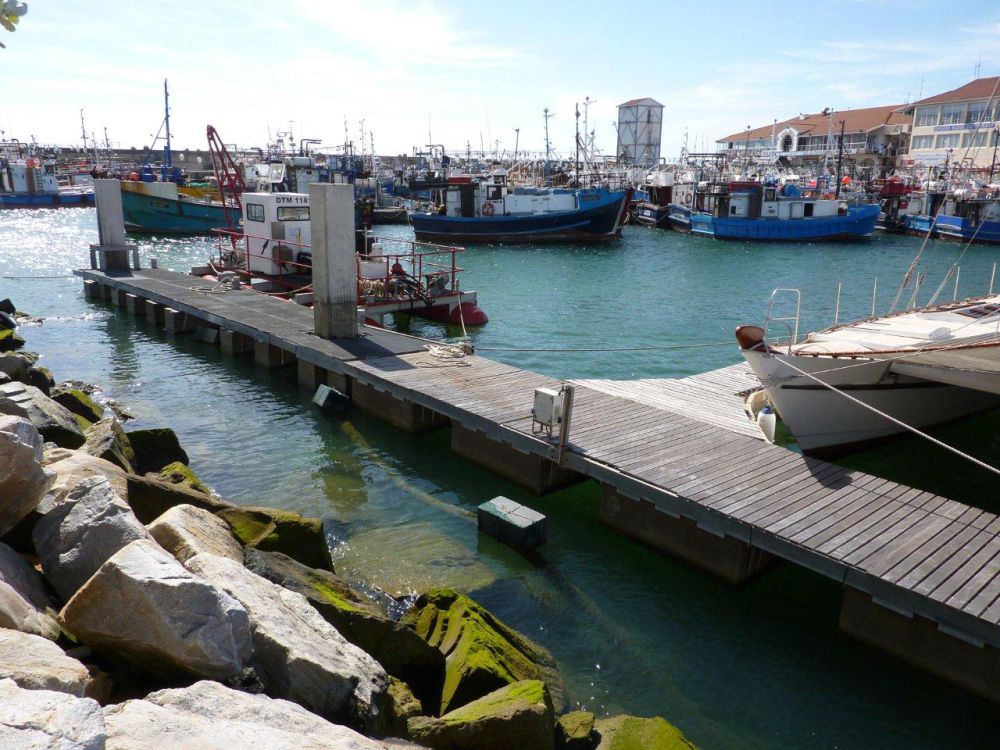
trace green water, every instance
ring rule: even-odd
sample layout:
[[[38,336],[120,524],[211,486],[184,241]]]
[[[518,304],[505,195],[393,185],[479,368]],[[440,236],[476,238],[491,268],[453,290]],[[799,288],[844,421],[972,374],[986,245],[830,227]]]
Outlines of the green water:
[[[23,331],[57,376],[96,382],[136,414],[135,426],[171,425],[179,432],[198,473],[222,495],[238,502],[275,505],[333,518],[339,571],[397,594],[440,583],[468,590],[507,621],[547,646],[559,660],[573,702],[596,711],[666,716],[703,748],[994,748],[1000,735],[1000,714],[984,701],[844,637],[835,629],[841,593],[836,583],[787,564],[740,588],[732,588],[602,528],[596,520],[597,491],[590,483],[539,499],[451,455],[446,433],[409,437],[355,411],[342,418],[316,412],[290,372],[267,372],[184,337],[174,338],[82,297],[78,278],[2,279],[0,293],[46,321]],[[869,311],[873,274],[879,274],[881,310],[920,243],[907,237],[882,237],[860,245],[752,246],[628,228],[621,242],[604,247],[473,248],[463,256],[466,288],[476,288],[492,322],[471,334],[480,348],[595,348],[726,342],[724,346],[669,352],[575,353],[483,353],[558,377],[646,377],[687,375],[738,361],[731,330],[739,323],[760,321],[773,286],[802,288],[805,330],[832,322],[837,281],[843,281],[842,319]],[[0,274],[62,276],[87,262],[87,244],[97,240],[93,209],[0,213]],[[912,440],[852,458],[851,464],[994,509],[995,481]],[[532,562],[476,532],[474,506],[499,493],[526,503],[550,516],[550,542]],[[141,240],[142,257],[181,271],[205,258],[208,241]],[[990,415],[940,434],[994,463],[1000,462],[996,417]],[[975,247],[962,259],[962,296],[985,291],[996,251]],[[928,247],[930,278],[936,279],[960,248],[943,242]],[[416,320],[409,331],[436,337],[458,333]]]

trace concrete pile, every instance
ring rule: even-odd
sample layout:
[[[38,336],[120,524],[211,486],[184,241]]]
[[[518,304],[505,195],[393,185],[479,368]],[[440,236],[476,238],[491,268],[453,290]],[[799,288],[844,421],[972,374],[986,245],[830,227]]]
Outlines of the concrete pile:
[[[580,712],[557,718],[567,704],[560,673],[551,655],[465,595],[444,588],[427,591],[399,621],[336,575],[321,521],[278,509],[237,507],[212,495],[187,465],[188,457],[171,429],[130,431],[74,383],[44,390],[9,377],[38,379],[35,357],[0,353],[0,455],[0,747],[52,747],[93,750],[161,747],[230,750],[233,746],[349,750],[418,747],[476,750],[622,747],[687,748],[692,746],[667,722],[623,717],[614,725]]]

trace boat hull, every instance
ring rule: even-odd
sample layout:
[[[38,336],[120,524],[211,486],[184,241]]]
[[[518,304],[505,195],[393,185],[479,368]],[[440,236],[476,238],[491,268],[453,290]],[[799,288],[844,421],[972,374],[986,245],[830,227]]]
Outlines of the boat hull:
[[[626,192],[616,192],[597,197],[592,204],[582,209],[541,214],[474,217],[447,216],[427,213],[413,213],[410,218],[417,240],[440,243],[497,243],[508,244],[570,242],[601,242],[614,239],[619,236],[622,216],[627,196]]]
[[[1000,395],[910,376],[893,371],[891,360],[792,356],[746,349],[741,352],[765,388],[772,403],[804,452],[816,455],[843,453],[905,434],[908,430],[875,412],[848,399],[845,395],[913,427],[922,428],[965,417],[1000,406]],[[821,382],[799,373],[788,364],[811,374]],[[834,385],[835,391],[822,384]]]
[[[646,202],[639,202],[635,207],[633,215],[633,219],[637,224],[653,228],[670,228],[670,213],[669,206],[665,205],[658,205]]]
[[[225,207],[219,204],[202,203],[188,200],[174,199],[123,190],[121,195],[126,228],[130,231],[137,232],[189,234],[209,234],[214,229],[238,226],[240,221],[240,213],[238,209]]]
[[[834,216],[794,219],[761,219],[718,217],[708,214],[691,212],[690,217],[690,231],[695,234],[726,240],[779,241],[846,241],[867,239],[873,234],[880,209],[877,205],[850,206],[846,214]]]
[[[44,208],[67,207],[83,207],[95,205],[93,191],[67,191],[58,193],[40,193],[30,194],[12,193],[0,194],[0,208]]]

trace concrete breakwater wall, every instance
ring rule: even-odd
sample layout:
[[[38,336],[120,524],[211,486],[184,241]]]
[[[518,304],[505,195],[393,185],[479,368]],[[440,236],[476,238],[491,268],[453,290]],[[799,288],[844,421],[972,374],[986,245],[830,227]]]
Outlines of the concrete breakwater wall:
[[[680,732],[662,719],[598,719],[588,712],[563,713],[569,703],[555,662],[546,650],[507,626],[469,597],[444,588],[424,592],[398,621],[335,574],[321,520],[272,508],[236,506],[210,493],[189,466],[186,452],[170,429],[130,430],[123,414],[92,398],[85,385],[57,382],[35,355],[23,353],[12,306],[0,321],[0,653],[0,736],[11,736],[15,745],[80,748],[221,747],[387,748],[692,747]]]

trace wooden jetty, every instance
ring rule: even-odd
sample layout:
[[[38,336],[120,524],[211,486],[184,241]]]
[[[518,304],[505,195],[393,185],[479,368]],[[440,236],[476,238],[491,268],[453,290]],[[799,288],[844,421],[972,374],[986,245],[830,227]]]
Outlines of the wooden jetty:
[[[744,418],[739,394],[757,385],[742,365],[677,380],[576,380],[568,441],[563,451],[532,431],[531,405],[535,388],[560,388],[561,381],[476,355],[453,357],[427,348],[426,340],[362,326],[355,337],[327,339],[316,335],[313,310],[250,290],[219,290],[212,282],[165,270],[119,270],[80,270],[87,298],[107,301],[178,334],[190,331],[236,355],[251,353],[262,367],[296,366],[304,387],[328,384],[345,392],[356,406],[411,432],[449,428],[454,452],[540,494],[590,477],[602,485],[601,521],[639,540],[733,582],[742,582],[782,559],[842,582],[845,591],[839,624],[846,632],[1000,703],[1000,517],[955,501],[765,443]]]

